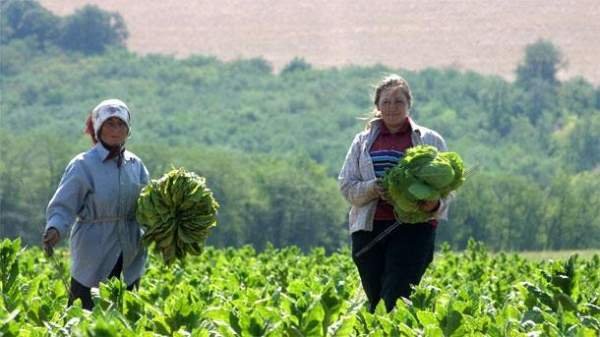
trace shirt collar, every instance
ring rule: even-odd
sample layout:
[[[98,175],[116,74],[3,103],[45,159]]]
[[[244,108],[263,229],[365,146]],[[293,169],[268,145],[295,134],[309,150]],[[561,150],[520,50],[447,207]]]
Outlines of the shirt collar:
[[[412,131],[418,133],[420,136],[422,133],[422,127],[412,120],[412,118],[408,117],[408,122],[409,120],[410,127]]]
[[[381,118],[376,118],[371,121],[370,126],[372,128],[379,133],[385,133],[389,134],[389,130],[385,126]],[[422,126],[418,125],[409,115],[408,120],[410,126],[410,130],[419,134],[422,134],[422,130],[421,132]]]
[[[109,150],[104,147],[101,142],[97,142],[94,147],[95,151],[97,152],[99,156],[102,161],[105,161],[110,152],[109,151]],[[123,148],[123,160],[128,162],[131,158],[131,154]]]
[[[410,118],[406,116],[407,123],[405,123],[402,127],[396,134],[396,135],[400,135],[405,134],[411,131],[412,130],[412,126],[410,122]],[[380,134],[385,135],[389,135],[392,133],[382,121],[380,124]]]

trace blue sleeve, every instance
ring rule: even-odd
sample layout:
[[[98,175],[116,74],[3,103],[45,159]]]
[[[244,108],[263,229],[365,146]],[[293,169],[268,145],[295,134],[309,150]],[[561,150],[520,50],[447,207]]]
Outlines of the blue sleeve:
[[[140,179],[140,183],[145,186],[146,185],[149,183],[150,177],[149,173],[143,162],[140,161],[141,165]]]
[[[82,166],[80,160],[73,160],[66,168],[56,191],[49,203],[46,212],[46,220],[47,218],[46,230],[52,227],[56,228],[59,232],[61,239],[66,238],[69,233],[70,226],[73,224],[78,214],[82,209],[84,200],[86,196],[91,190],[91,186],[86,176]]]

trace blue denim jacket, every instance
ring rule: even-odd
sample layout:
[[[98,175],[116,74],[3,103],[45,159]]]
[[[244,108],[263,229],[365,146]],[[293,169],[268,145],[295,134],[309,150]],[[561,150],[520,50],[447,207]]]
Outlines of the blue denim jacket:
[[[59,185],[47,208],[46,215],[47,220],[46,229],[53,227],[59,231],[61,239],[66,237],[72,224],[74,225],[70,233],[71,269],[71,276],[86,287],[94,287],[107,278],[119,257],[123,253],[123,272],[125,283],[131,284],[143,275],[146,256],[146,252],[141,242],[142,231],[135,219],[136,202],[142,187],[148,183],[149,174],[141,160],[131,152],[124,150],[122,166],[118,167],[116,158],[105,160],[109,153],[99,142],[92,149],[73,158],[66,168]]]

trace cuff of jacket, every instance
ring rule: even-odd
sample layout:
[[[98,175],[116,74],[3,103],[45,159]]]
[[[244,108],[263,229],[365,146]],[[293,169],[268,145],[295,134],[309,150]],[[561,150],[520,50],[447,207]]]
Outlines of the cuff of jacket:
[[[60,237],[59,239],[62,240],[67,237],[68,231],[68,226],[60,223],[57,221],[52,221],[52,218],[47,224],[45,228],[45,232],[46,231],[51,228],[55,228],[59,233]]]
[[[449,205],[452,201],[454,198],[454,193],[452,192],[446,197],[439,200],[439,206],[435,212],[434,213],[434,217],[439,220],[443,220],[446,221],[447,219],[447,211],[449,207]]]

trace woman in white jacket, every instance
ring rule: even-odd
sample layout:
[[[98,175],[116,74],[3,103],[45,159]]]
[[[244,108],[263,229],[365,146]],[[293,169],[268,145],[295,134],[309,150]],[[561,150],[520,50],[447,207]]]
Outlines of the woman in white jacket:
[[[409,297],[412,285],[418,284],[427,267],[433,259],[436,226],[439,219],[446,219],[449,198],[420,203],[421,210],[431,213],[430,220],[419,224],[404,224],[401,219],[396,219],[392,207],[386,200],[386,192],[379,183],[385,171],[397,164],[409,147],[421,144],[434,146],[441,151],[447,150],[444,140],[438,133],[415,123],[409,116],[409,111],[412,104],[412,95],[407,82],[399,75],[391,75],[381,82],[375,92],[373,118],[367,122],[365,130],[356,135],[349,149],[338,179],[342,194],[351,205],[349,216],[349,223],[352,242],[353,259],[358,269],[363,287],[369,301],[371,311],[374,311],[379,301],[383,298],[387,310],[391,311],[400,297]],[[380,234],[397,222],[401,223],[398,227],[366,251],[363,249]],[[357,252],[364,251],[358,256]]]

